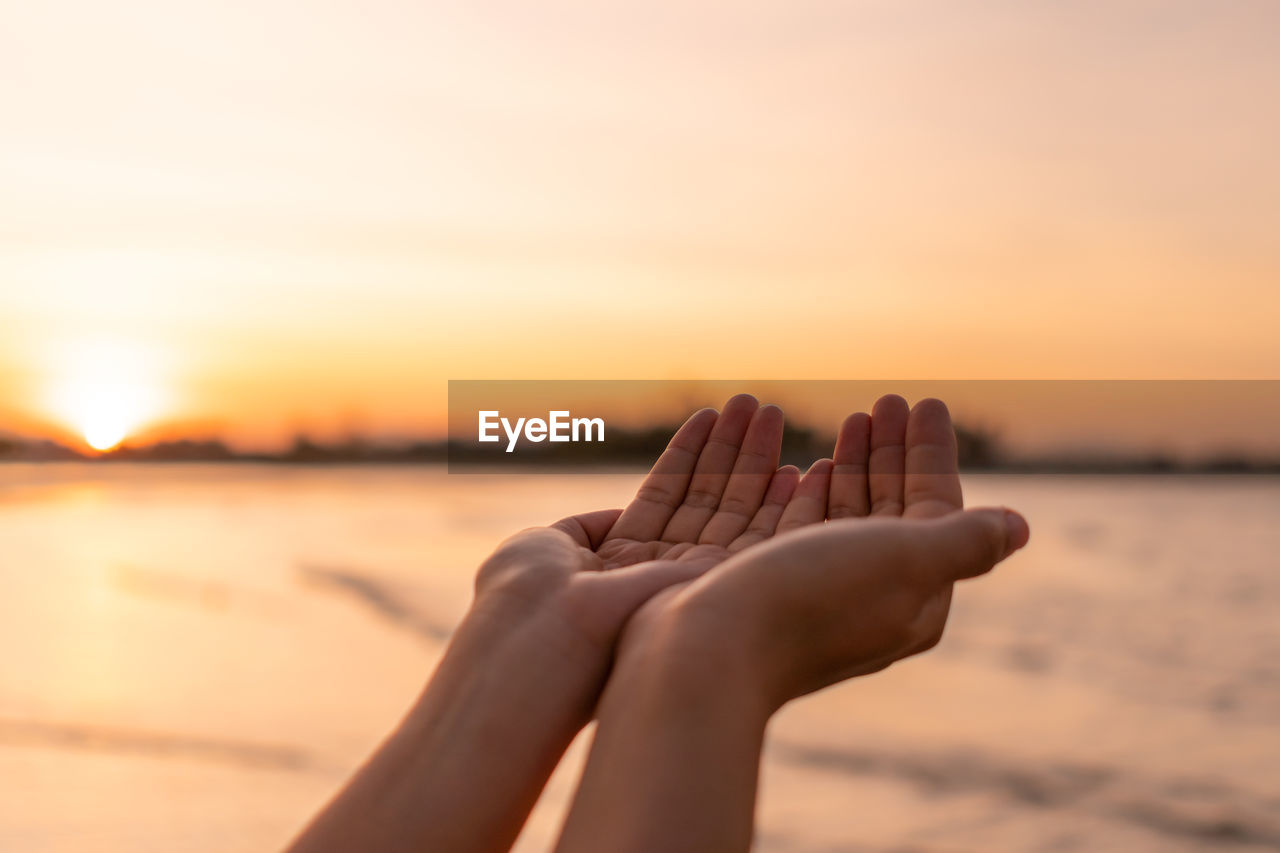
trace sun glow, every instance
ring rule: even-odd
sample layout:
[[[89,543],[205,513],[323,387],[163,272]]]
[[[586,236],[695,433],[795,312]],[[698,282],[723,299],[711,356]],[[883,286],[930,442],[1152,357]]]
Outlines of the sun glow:
[[[107,451],[117,446],[162,412],[164,402],[156,355],[135,344],[115,341],[79,342],[57,351],[48,394],[48,409],[67,426],[82,435],[87,445],[98,451]]]

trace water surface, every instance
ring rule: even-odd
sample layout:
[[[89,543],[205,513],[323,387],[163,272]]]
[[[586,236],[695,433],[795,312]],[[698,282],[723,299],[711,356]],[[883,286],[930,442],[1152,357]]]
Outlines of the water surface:
[[[522,527],[625,501],[637,483],[635,475],[549,476],[450,475],[435,468],[292,468],[265,466],[0,465],[0,576],[5,594],[0,629],[0,848],[17,851],[259,851],[280,848],[392,725],[416,696],[468,601],[473,568],[498,539]],[[792,704],[771,725],[762,783],[758,849],[765,851],[1168,851],[1280,849],[1280,481],[1269,477],[967,477],[968,500],[1018,506],[1034,525],[1033,545],[986,578],[961,585],[943,644],[924,656]],[[520,844],[522,851],[546,850],[582,757],[581,738],[550,785]]]

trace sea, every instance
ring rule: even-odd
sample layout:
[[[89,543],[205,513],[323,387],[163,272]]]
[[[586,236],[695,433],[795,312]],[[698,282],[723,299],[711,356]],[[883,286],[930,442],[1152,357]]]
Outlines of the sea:
[[[280,850],[403,715],[421,689],[468,604],[475,567],[501,537],[572,513],[624,504],[639,482],[637,474],[452,474],[442,467],[122,464],[0,464],[0,849],[9,853],[221,853]],[[757,812],[756,850],[772,853],[959,853],[963,851],[1280,851],[1280,478],[1265,476],[983,475],[964,478],[967,503],[1015,506],[1033,526],[1030,545],[987,576],[959,585],[944,640],[929,653],[794,702],[779,713],[769,728]],[[590,729],[575,742],[545,791],[515,849],[549,851],[590,741]]]

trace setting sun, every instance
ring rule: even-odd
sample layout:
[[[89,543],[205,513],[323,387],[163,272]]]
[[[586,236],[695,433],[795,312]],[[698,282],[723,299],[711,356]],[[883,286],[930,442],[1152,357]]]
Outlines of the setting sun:
[[[115,410],[108,404],[88,411],[85,421],[81,425],[84,437],[89,446],[98,451],[107,451],[119,445],[127,435],[129,428],[126,415],[119,410]]]
[[[98,451],[109,451],[162,413],[163,395],[157,373],[158,356],[134,343],[118,341],[86,341],[56,350],[48,390],[48,407],[65,426],[81,435],[88,446]]]

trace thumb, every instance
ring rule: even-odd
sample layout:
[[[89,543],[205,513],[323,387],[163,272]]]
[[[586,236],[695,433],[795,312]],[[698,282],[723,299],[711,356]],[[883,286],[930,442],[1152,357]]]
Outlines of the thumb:
[[[981,508],[957,512],[927,523],[932,530],[917,541],[929,552],[923,556],[925,562],[935,564],[949,582],[983,574],[1017,550],[1025,546],[1030,538],[1029,525],[1019,513],[1007,508]]]

